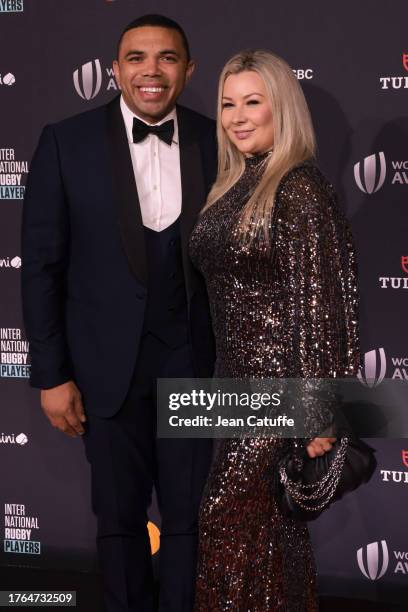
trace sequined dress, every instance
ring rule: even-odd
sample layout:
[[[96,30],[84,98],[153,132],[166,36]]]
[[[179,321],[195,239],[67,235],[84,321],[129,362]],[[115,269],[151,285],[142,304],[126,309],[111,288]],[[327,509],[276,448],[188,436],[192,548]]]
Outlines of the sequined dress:
[[[256,241],[249,249],[237,239],[237,222],[243,207],[262,174],[266,154],[246,159],[244,173],[236,184],[201,216],[190,238],[190,254],[193,262],[206,278],[216,343],[217,357],[215,376],[220,377],[342,377],[355,374],[358,366],[357,296],[354,249],[346,220],[337,207],[332,188],[314,164],[307,163],[293,169],[282,179],[277,192],[270,228],[273,249],[269,251]],[[203,497],[200,513],[200,533],[195,612],[313,612],[317,610],[316,569],[306,524],[285,518],[279,512],[271,483],[274,467],[289,441],[269,438],[223,439],[219,444]]]

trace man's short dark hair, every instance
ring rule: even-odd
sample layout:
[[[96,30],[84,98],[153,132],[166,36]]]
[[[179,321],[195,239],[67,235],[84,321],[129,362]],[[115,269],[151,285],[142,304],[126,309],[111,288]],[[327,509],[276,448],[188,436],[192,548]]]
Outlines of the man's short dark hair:
[[[165,16],[157,14],[147,14],[136,19],[129,23],[122,32],[118,42],[117,53],[117,57],[119,58],[120,47],[124,34],[130,30],[141,27],[148,26],[159,27],[176,30],[180,34],[187,58],[189,62],[191,58],[189,44],[185,33],[181,26],[175,21]]]

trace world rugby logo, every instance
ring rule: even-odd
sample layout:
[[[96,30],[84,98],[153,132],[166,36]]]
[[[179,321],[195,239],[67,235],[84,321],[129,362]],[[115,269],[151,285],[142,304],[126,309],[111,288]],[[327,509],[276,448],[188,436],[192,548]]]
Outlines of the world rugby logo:
[[[354,177],[357,185],[361,191],[367,194],[371,194],[375,193],[383,186],[386,176],[386,162],[384,152],[380,152],[364,158],[363,163],[359,162],[354,165]]]
[[[90,100],[96,97],[101,88],[102,82],[102,71],[99,59],[95,59],[84,64],[80,68],[75,70],[73,74],[73,80],[76,92],[79,96],[85,100]]]
[[[378,580],[384,575],[387,570],[389,562],[389,556],[388,549],[385,539],[380,542],[373,542],[364,547],[359,548],[357,552],[357,561],[360,570],[366,578],[373,581]]]
[[[364,385],[371,388],[378,386],[383,380],[386,374],[386,358],[384,348],[378,348],[365,353],[364,358],[364,364],[361,366],[357,375],[359,381]]]

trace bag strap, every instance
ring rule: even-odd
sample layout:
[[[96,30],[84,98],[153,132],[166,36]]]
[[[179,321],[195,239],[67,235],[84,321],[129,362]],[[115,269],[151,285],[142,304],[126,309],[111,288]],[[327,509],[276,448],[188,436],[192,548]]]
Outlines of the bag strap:
[[[332,460],[326,474],[319,480],[314,483],[307,484],[292,480],[288,477],[285,467],[281,466],[279,472],[280,476],[280,480],[294,501],[303,509],[313,511],[323,509],[329,502],[332,498],[336,490],[341,477],[350,438],[344,437],[341,438],[339,448]]]

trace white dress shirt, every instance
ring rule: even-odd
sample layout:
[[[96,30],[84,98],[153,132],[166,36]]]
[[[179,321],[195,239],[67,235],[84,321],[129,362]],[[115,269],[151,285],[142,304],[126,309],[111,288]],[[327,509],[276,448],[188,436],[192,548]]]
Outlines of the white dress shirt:
[[[155,231],[162,231],[172,224],[181,214],[182,197],[180,163],[180,152],[179,148],[177,114],[175,109],[155,125],[159,125],[171,119],[174,119],[174,132],[172,144],[168,145],[153,134],[149,134],[141,143],[133,143],[133,120],[135,116],[141,121],[148,123],[136,115],[130,110],[121,95],[120,104],[125,124],[141,210],[142,219],[145,226]]]

